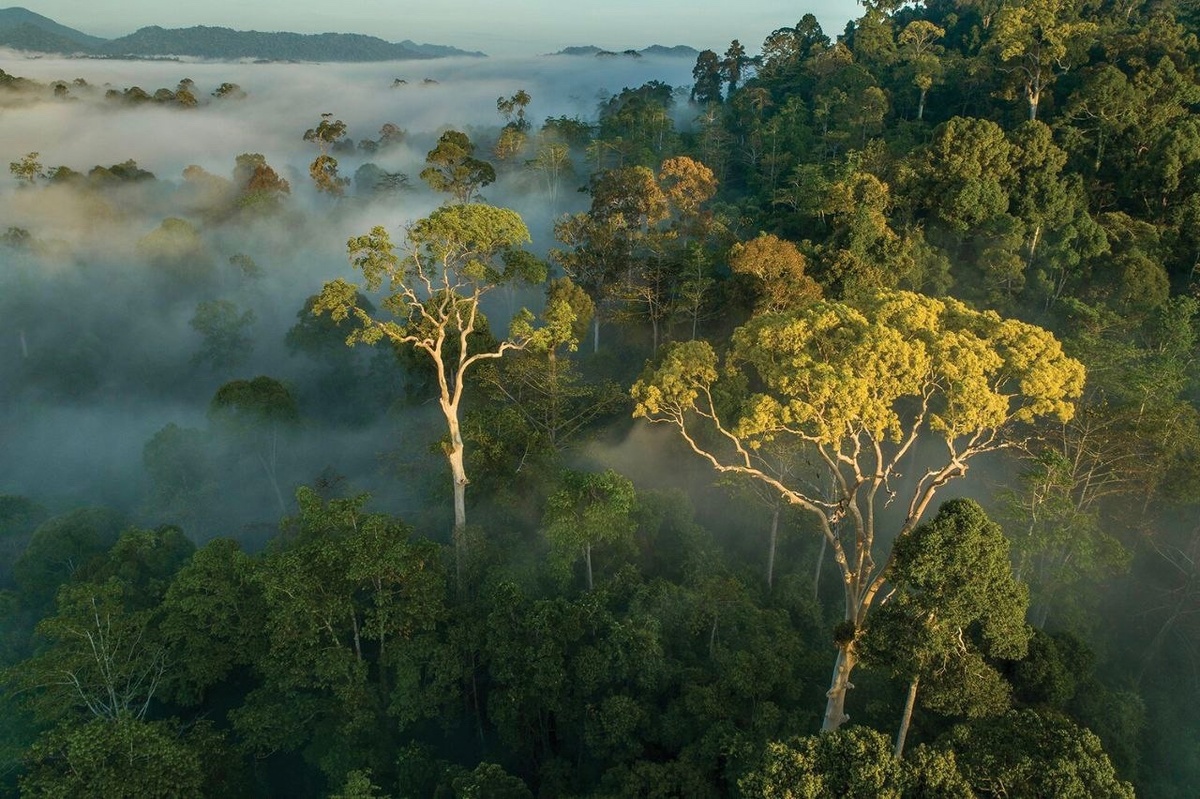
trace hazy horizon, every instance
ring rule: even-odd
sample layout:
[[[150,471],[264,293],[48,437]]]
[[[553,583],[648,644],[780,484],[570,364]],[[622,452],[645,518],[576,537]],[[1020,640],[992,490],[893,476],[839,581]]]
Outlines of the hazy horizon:
[[[309,34],[330,32],[367,34],[395,42],[406,40],[476,50],[495,56],[532,55],[558,51],[565,47],[591,45],[618,50],[644,47],[655,44],[722,50],[736,37],[753,54],[772,30],[794,24],[806,13],[813,13],[829,36],[840,34],[848,20],[861,15],[858,2],[839,0],[831,4],[806,3],[797,5],[776,0],[762,0],[705,9],[703,14],[677,0],[653,4],[621,0],[573,7],[566,11],[548,0],[522,0],[493,7],[468,0],[448,0],[436,4],[408,2],[386,3],[381,0],[353,0],[333,8],[326,4],[269,0],[251,5],[219,0],[202,5],[165,6],[152,0],[97,0],[82,6],[73,0],[42,0],[18,5],[83,33],[108,38],[122,37],[148,25],[177,28],[203,25],[243,30],[284,31]]]

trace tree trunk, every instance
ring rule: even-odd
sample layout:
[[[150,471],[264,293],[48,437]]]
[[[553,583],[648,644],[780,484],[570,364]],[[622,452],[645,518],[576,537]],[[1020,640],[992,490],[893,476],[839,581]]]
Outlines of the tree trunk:
[[[923,114],[925,107],[927,91],[926,89],[921,89],[920,93],[918,109],[917,121],[923,121]]]
[[[831,683],[831,687],[827,693],[827,705],[821,732],[830,732],[836,730],[850,718],[845,712],[846,692],[853,686],[848,679],[856,662],[856,655],[854,651],[854,643],[851,641],[839,646]]]
[[[1040,239],[1041,225],[1036,225],[1031,238],[1028,249],[1027,267],[1032,265]]]
[[[814,577],[814,600],[819,600],[819,586],[824,558],[828,545],[828,539],[822,535],[821,538],[821,548],[818,557]]]
[[[590,593],[594,589],[592,562],[592,556],[591,544],[589,543],[584,546],[586,568],[587,588]]]
[[[894,756],[898,759],[902,758],[903,753],[917,694],[919,683],[919,674],[911,681],[894,750]]]
[[[261,465],[272,489],[278,505],[279,511],[282,516],[286,511],[286,507],[278,481],[275,473],[274,462],[274,456],[269,460],[260,452],[258,456]]]
[[[593,329],[593,354],[598,353],[600,340],[600,320],[598,311],[593,313],[592,327]]]
[[[454,512],[454,527],[452,535],[455,550],[456,583],[459,591],[463,591],[463,569],[465,562],[465,529],[466,525],[465,490],[468,480],[465,473],[464,454],[464,446],[455,410],[443,404],[450,434],[450,443],[446,450],[446,455],[451,469],[452,477]]]
[[[464,456],[464,447],[458,425],[452,425],[451,443],[448,449],[447,456],[452,472],[454,512],[454,523],[456,530],[460,530],[466,526],[465,491],[468,480],[465,473]]]
[[[768,588],[773,588],[773,575],[776,552],[780,511],[780,506],[776,504],[773,510],[769,539],[769,546],[767,568],[767,578]]]

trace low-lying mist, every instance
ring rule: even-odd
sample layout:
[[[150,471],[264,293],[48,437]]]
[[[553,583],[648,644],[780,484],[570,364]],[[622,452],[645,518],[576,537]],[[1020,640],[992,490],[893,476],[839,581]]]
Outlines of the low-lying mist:
[[[679,86],[691,80],[688,59],[548,56],[534,59],[455,59],[358,65],[210,63],[29,58],[0,53],[0,70],[41,84],[20,92],[0,91],[1,163],[17,162],[34,152],[43,173],[28,185],[14,174],[0,180],[0,492],[27,496],[55,511],[92,503],[113,506],[148,524],[175,522],[199,539],[271,522],[279,516],[272,480],[287,504],[295,485],[336,474],[397,510],[414,509],[426,483],[400,477],[409,462],[442,468],[431,448],[439,434],[419,396],[404,404],[404,370],[385,354],[288,346],[287,337],[307,299],[335,276],[353,277],[344,251],[347,238],[383,224],[395,234],[445,201],[418,180],[427,153],[445,128],[465,130],[487,158],[502,124],[495,101],[523,89],[533,98],[526,112],[535,133],[547,116],[594,120],[599,99],[652,79]],[[233,446],[206,413],[215,391],[228,381],[267,375],[289,387],[298,403],[300,422],[273,440],[268,469],[260,442]],[[555,215],[584,206],[587,165],[581,162],[553,195],[517,160],[497,165],[498,181],[484,190],[486,201],[519,210],[532,231],[534,253],[545,256]],[[350,184],[340,200],[318,193],[307,169],[320,150],[303,136],[326,112],[346,123],[349,143],[378,139],[387,122],[405,131],[404,140],[376,150],[344,147],[332,151]],[[269,212],[241,209],[230,195],[237,156],[258,153],[291,188]],[[194,474],[152,477],[147,443],[171,426],[182,434],[162,438],[179,453],[198,440]],[[383,193],[352,179],[365,163],[408,176],[408,187]],[[175,91],[183,81],[198,105],[124,101],[128,89]],[[540,290],[497,300],[493,325],[503,328],[513,307],[540,303]],[[218,512],[202,514],[228,529],[199,528],[186,504],[204,501]],[[220,335],[204,336],[201,308],[206,305]],[[372,418],[349,418],[342,405],[375,409]],[[236,84],[246,95],[212,96],[224,84]],[[68,180],[46,177],[60,166],[79,174]]]

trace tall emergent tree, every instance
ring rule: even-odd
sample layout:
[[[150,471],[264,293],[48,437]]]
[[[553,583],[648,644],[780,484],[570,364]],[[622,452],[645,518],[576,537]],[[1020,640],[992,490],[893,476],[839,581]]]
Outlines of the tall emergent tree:
[[[312,141],[319,147],[320,153],[310,166],[310,175],[319,191],[335,197],[343,196],[345,186],[349,184],[349,179],[338,176],[338,161],[330,153],[330,148],[336,148],[341,140],[346,136],[347,126],[341,119],[333,120],[333,113],[322,113],[320,122],[316,128],[307,130],[303,136],[303,141]]]
[[[1072,416],[1084,382],[1084,366],[1065,355],[1054,335],[1036,326],[972,309],[958,301],[895,291],[874,296],[857,306],[831,302],[818,303],[797,312],[760,315],[735,332],[723,365],[710,345],[700,340],[677,344],[632,387],[636,416],[675,426],[688,445],[719,472],[745,475],[775,489],[783,500],[807,512],[831,547],[844,584],[844,616],[835,636],[838,651],[823,724],[828,732],[846,722],[845,697],[867,616],[888,575],[894,555],[876,543],[882,525],[894,526],[895,534],[883,540],[901,542],[914,530],[940,487],[964,475],[974,457],[1020,443],[1019,426],[1047,417],[1065,421]],[[793,441],[809,455],[808,463],[788,474],[771,467],[768,443]],[[909,498],[896,519],[884,518],[884,508],[903,491]],[[921,446],[927,439],[941,446]]]
[[[466,526],[464,446],[460,428],[460,410],[468,372],[483,360],[500,358],[507,351],[524,348],[532,338],[531,315],[523,309],[513,320],[509,335],[501,341],[482,341],[488,326],[479,306],[484,295],[501,284],[517,280],[539,282],[545,279],[545,265],[519,246],[530,241],[529,231],[517,212],[484,204],[445,205],[406,229],[403,258],[397,254],[387,231],[379,225],[366,235],[348,240],[351,263],[362,272],[369,292],[385,291],[380,306],[392,317],[374,316],[356,303],[358,286],[341,279],[327,283],[312,310],[317,314],[329,313],[336,322],[353,315],[358,324],[346,342],[374,344],[384,339],[399,345],[411,346],[428,357],[435,371],[439,405],[446,421],[448,437],[445,451],[452,473],[456,533]]]

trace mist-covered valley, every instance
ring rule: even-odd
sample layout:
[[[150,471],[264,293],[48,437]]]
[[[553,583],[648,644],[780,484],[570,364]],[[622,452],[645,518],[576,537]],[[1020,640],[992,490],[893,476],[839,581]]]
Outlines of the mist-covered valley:
[[[0,57],[0,339],[0,793],[25,796],[862,797],[1140,796],[1185,799],[1200,781],[1200,570],[1200,363],[1200,47],[1195,13],[1168,3],[1117,9],[1056,4],[1034,26],[1008,1],[872,7],[835,37],[808,14],[765,38],[688,58],[625,54],[338,64]]]
[[[148,487],[142,448],[165,425],[205,431],[207,406],[218,386],[233,379],[267,375],[294,386],[304,400],[326,376],[317,359],[288,348],[286,338],[306,300],[332,277],[348,273],[345,240],[380,224],[398,231],[443,202],[416,177],[443,129],[461,128],[487,148],[502,127],[495,98],[528,91],[530,117],[591,117],[603,97],[654,78],[683,85],[691,65],[683,59],[625,58],[609,61],[561,56],[505,61],[465,59],[358,66],[128,62],[9,57],[0,68],[44,85],[7,101],[3,109],[6,151],[14,161],[33,151],[47,172],[63,166],[80,173],[133,161],[149,175],[97,185],[58,180],[6,185],[0,215],[14,240],[6,251],[3,295],[5,397],[3,490],[58,509],[103,503],[157,523],[143,504]],[[392,475],[380,483],[386,452],[405,448],[416,459],[430,446],[418,439],[399,446],[410,417],[421,415],[419,398],[403,411],[395,409],[399,370],[378,379],[374,418],[347,419],[330,406],[325,417],[304,418],[302,429],[289,434],[281,481],[290,488],[329,470],[384,498],[408,494]],[[531,250],[544,254],[551,244],[553,215],[585,206],[586,163],[550,186],[522,162],[503,167],[486,200],[518,210],[535,236]],[[324,113],[346,122],[350,147],[337,153],[341,173],[352,181],[339,200],[319,193],[307,173],[317,148],[302,138]],[[259,153],[291,188],[277,214],[239,213],[233,183],[236,157]],[[231,302],[238,316],[253,314],[230,348],[201,361],[205,336],[190,324],[201,303]],[[269,520],[254,492],[227,485],[213,499],[221,512],[202,536]],[[104,98],[110,90],[176,88],[186,78],[202,100],[195,108]],[[402,129],[400,139],[371,154],[354,144],[377,139],[387,123]],[[408,176],[406,185],[380,191],[372,179],[380,171]],[[327,407],[360,390],[328,385]],[[230,83],[246,96],[214,99],[211,93]],[[539,305],[539,292],[531,289],[521,302]],[[52,94],[57,80],[70,86],[65,96]],[[163,228],[172,218],[187,223],[174,232]]]

